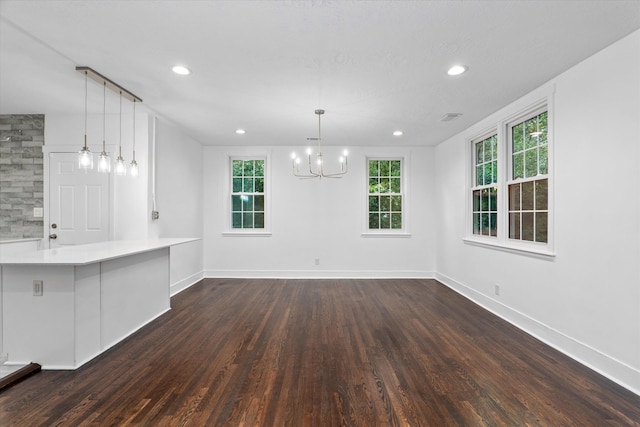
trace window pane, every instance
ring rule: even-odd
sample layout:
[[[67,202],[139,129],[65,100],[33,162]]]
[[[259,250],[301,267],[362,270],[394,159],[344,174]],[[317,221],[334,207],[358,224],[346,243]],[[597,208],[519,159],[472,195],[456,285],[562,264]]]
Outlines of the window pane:
[[[497,141],[497,135],[495,135],[490,138],[491,142],[491,147],[492,153],[491,160],[493,160],[497,159],[498,155],[497,150],[498,152]]]
[[[390,196],[380,196],[380,211],[383,212],[389,212],[390,210]]]
[[[484,158],[483,151],[483,141],[476,143],[476,164],[482,164]]]
[[[379,214],[377,213],[370,213],[369,216],[369,228],[372,229],[379,229]]]
[[[380,176],[382,177],[386,177],[390,176],[390,162],[386,160],[382,161],[380,161]]]
[[[388,229],[391,227],[390,220],[390,214],[386,213],[380,215],[380,228],[383,229]]]
[[[391,210],[395,212],[401,212],[402,210],[402,197],[400,196],[391,196]]]
[[[547,212],[537,212],[535,215],[535,220],[536,224],[535,229],[535,241],[547,243],[547,219],[548,215]]]
[[[473,234],[480,234],[480,213],[474,213],[473,216]]]
[[[394,229],[401,229],[402,227],[402,215],[400,214],[391,214],[391,228]]]
[[[476,167],[476,185],[482,185],[484,184],[483,180],[484,178],[483,169],[483,165],[479,165],[477,166]]]
[[[495,213],[491,213],[490,216],[490,222],[489,227],[491,237],[492,236],[497,236],[497,214]]]
[[[401,193],[400,184],[400,178],[390,178],[390,192],[393,193]]]
[[[481,204],[481,211],[485,212],[489,210],[489,195],[487,190],[486,189],[482,191]]]
[[[494,160],[491,164],[492,174],[491,181],[489,182],[493,183],[497,183],[498,179],[498,165],[496,160]]]
[[[246,213],[246,212],[242,214],[243,220],[243,228],[253,228],[253,213]]]
[[[260,177],[264,177],[264,160],[256,160],[255,163],[255,176]]]
[[[379,176],[379,161],[375,160],[370,160],[369,163],[369,176],[371,177],[375,177]]]
[[[241,196],[237,195],[232,195],[232,211],[237,212],[241,211],[242,209],[242,205]]]
[[[538,116],[539,120],[539,125],[538,123],[539,130],[541,133],[539,141],[540,141],[540,144],[546,144],[548,141],[547,137],[548,127],[548,112],[543,112]]]
[[[480,194],[481,194],[480,190],[474,190],[472,194],[473,211],[477,212],[480,208]]]
[[[264,196],[262,195],[256,195],[254,198],[254,210],[259,212],[263,212],[264,210]]]
[[[484,235],[489,235],[489,214],[487,213],[482,213],[481,216],[481,234]]]
[[[243,166],[243,161],[241,160],[234,160],[233,163],[233,176],[240,177],[242,176]]]
[[[539,173],[542,174],[548,174],[548,145],[544,145],[539,148]]]
[[[495,189],[491,188],[492,189],[488,189],[489,205],[489,210],[492,211],[497,211],[497,192]]]
[[[380,191],[379,182],[379,178],[370,178],[369,181],[369,193],[379,193]]]
[[[535,210],[548,210],[548,181],[549,180],[545,179],[535,181]]]
[[[390,178],[380,178],[380,193],[386,193],[390,192]]]
[[[492,156],[491,139],[489,138],[485,140],[484,139],[483,146],[484,158],[484,162],[489,162],[492,160]]]
[[[521,235],[520,230],[520,213],[510,213],[509,216],[509,237],[512,239],[517,239],[519,240]]]
[[[534,212],[522,212],[522,233],[521,240],[534,241]]]
[[[264,178],[256,178],[255,181],[255,192],[259,193],[263,193],[264,191]]]
[[[401,162],[398,160],[394,160],[396,161],[391,161],[391,176],[398,177],[401,175]]]
[[[251,193],[254,192],[254,178],[244,178],[243,181],[243,192]]]
[[[520,202],[521,198],[521,184],[513,184],[509,186],[509,210],[511,211],[520,210],[521,204]]]
[[[528,182],[522,183],[522,211],[529,210],[534,210],[534,184],[533,180]]]
[[[242,192],[242,178],[233,178],[233,187],[232,191],[235,192]]]
[[[493,173],[492,168],[492,163],[488,163],[484,165],[484,184],[487,185],[492,183],[492,177]]]
[[[254,175],[254,161],[250,160],[248,160],[244,162],[244,175],[245,177],[249,177]]]
[[[530,119],[525,122],[525,149],[530,148],[537,146],[538,138],[533,135],[537,133],[537,117],[533,117],[535,118]]]
[[[236,212],[232,214],[232,228],[242,228],[242,213]]]
[[[244,212],[253,211],[254,200],[254,196],[241,196],[243,201],[242,205],[242,209]]]
[[[379,210],[379,196],[369,196],[369,211],[372,212],[378,212]]]
[[[264,213],[256,213],[254,216],[254,228],[264,228]]]
[[[514,154],[523,150],[523,131],[524,131],[523,127],[524,127],[522,123],[512,128],[513,150],[512,150]]]
[[[513,179],[516,179],[524,177],[524,153],[518,153],[513,156]]]
[[[537,149],[533,149],[525,152],[525,177],[533,177],[537,175],[538,170],[537,153]]]

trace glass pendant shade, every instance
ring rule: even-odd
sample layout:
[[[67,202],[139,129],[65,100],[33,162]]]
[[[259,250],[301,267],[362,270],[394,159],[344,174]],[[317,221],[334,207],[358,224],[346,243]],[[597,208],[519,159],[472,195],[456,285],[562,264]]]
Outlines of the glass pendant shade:
[[[98,171],[104,173],[109,173],[111,169],[110,158],[109,154],[104,151],[100,153],[98,160]]]
[[[85,146],[78,152],[78,167],[85,170],[93,168],[93,157],[90,150]]]
[[[138,166],[137,162],[134,160],[133,159],[130,165],[130,172],[131,176],[136,177],[137,177],[139,173]]]
[[[125,176],[126,174],[126,166],[124,160],[122,156],[118,156],[116,159],[115,164],[115,171],[118,176]]]

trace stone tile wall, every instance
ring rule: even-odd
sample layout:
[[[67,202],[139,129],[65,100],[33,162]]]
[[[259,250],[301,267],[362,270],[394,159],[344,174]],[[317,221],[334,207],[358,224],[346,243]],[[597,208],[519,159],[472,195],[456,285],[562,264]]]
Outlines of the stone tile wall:
[[[43,163],[44,127],[45,119],[44,115],[0,115],[0,240],[10,240],[43,237],[43,218],[34,217],[34,208],[43,208]]]

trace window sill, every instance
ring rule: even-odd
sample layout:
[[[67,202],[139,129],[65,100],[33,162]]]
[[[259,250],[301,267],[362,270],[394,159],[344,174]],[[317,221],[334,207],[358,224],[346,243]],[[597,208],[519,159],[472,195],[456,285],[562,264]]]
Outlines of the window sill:
[[[411,234],[410,233],[402,232],[363,232],[362,234],[361,232],[361,237],[368,238],[410,238]]]
[[[222,236],[227,237],[269,237],[273,234],[272,233],[268,231],[228,231],[222,233]]]
[[[476,246],[485,247],[506,252],[534,257],[542,259],[553,260],[557,253],[544,249],[512,245],[489,241],[488,239],[475,238],[471,237],[467,237],[462,239],[464,243]]]

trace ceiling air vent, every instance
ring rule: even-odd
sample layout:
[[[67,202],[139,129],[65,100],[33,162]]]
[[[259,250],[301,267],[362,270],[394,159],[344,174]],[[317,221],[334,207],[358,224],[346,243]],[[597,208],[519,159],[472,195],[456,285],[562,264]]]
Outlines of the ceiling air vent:
[[[462,113],[445,113],[440,119],[440,121],[445,122],[452,121],[456,119],[462,115]]]

